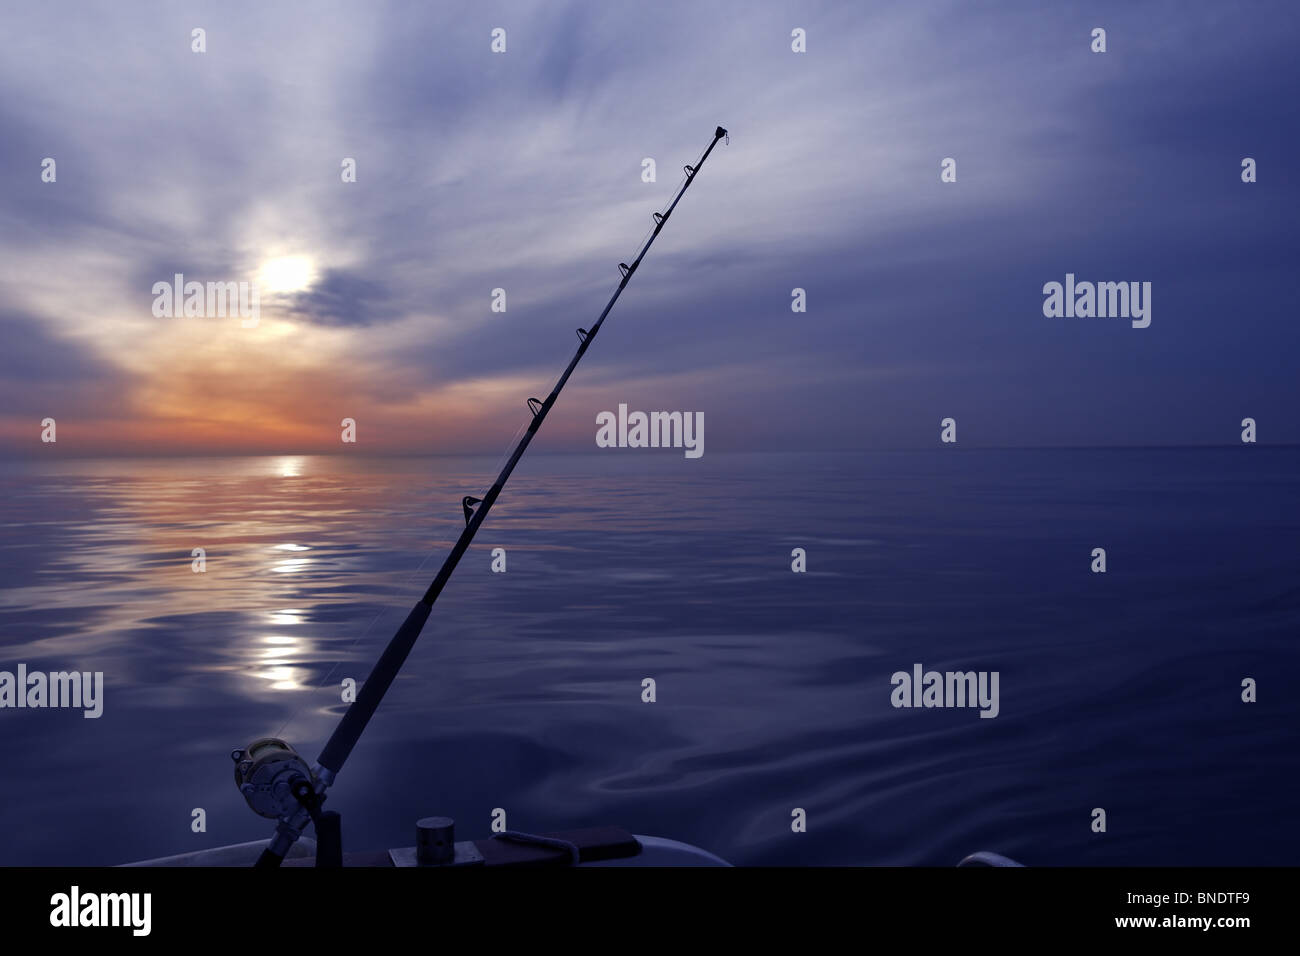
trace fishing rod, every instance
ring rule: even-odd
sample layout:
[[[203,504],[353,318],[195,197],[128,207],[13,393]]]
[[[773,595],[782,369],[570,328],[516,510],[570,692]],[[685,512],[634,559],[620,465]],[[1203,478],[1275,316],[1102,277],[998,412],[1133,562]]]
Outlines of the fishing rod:
[[[389,642],[312,767],[283,740],[263,737],[241,750],[232,751],[236,783],[251,808],[260,815],[278,821],[274,836],[255,864],[259,867],[277,867],[308,825],[314,822],[318,839],[317,865],[341,865],[340,815],[320,809],[325,796],[418,639],[436,601],[535,434],[654,241],[720,139],[728,135],[725,129],[717,127],[712,141],[695,164],[684,166],[685,179],[666,211],[652,213],[654,227],[631,263],[618,263],[622,279],[591,329],[576,330],[581,344],[546,399],[528,398],[532,419],[497,478],[482,498],[467,495],[461,500],[466,524],[431,584]]]

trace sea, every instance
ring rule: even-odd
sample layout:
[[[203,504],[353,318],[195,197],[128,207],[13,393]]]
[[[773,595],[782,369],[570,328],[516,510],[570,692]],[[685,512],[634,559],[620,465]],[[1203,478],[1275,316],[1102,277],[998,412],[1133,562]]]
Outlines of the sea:
[[[412,846],[418,817],[453,816],[459,840],[488,837],[494,818],[533,833],[606,825],[695,843],[738,865],[953,865],[973,851],[992,850],[1031,865],[1300,865],[1300,447],[945,449],[852,453],[712,454],[693,461],[670,449],[612,449],[596,455],[526,455],[437,604],[423,635],[330,793],[349,850]],[[0,708],[0,865],[108,865],[269,837],[273,824],[252,813],[235,786],[231,752],[260,737],[281,736],[312,761],[386,642],[433,577],[464,522],[460,498],[485,492],[499,463],[487,458],[363,458],[342,456],[11,461],[0,464],[0,670],[102,672],[102,716],[71,709]],[[998,673],[997,717],[971,707],[896,707],[894,676],[922,671]]]

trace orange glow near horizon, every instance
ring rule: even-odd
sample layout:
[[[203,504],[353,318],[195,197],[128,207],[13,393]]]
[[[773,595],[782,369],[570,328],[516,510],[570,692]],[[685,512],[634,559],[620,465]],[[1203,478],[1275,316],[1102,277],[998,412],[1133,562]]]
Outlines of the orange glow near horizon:
[[[442,327],[438,317],[416,317],[383,327],[324,327],[272,314],[264,308],[256,328],[244,329],[237,318],[196,318],[106,323],[89,334],[102,357],[117,366],[118,376],[107,390],[76,397],[46,413],[57,420],[58,442],[41,448],[38,416],[9,414],[0,419],[0,443],[18,455],[133,456],[284,455],[283,476],[296,475],[291,456],[309,454],[498,454],[526,417],[524,398],[550,386],[554,363],[534,374],[514,373],[450,381],[447,370],[392,360]],[[554,440],[581,440],[578,424],[560,414],[547,430]],[[356,421],[357,443],[342,442],[344,418]],[[582,386],[570,386],[567,407],[581,400]]]

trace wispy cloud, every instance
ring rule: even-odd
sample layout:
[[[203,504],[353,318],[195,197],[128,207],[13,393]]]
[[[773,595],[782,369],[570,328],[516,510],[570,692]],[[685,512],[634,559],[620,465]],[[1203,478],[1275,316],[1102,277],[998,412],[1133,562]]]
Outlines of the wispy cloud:
[[[0,66],[5,136],[1,149],[0,338],[8,354],[0,415],[10,449],[32,451],[40,411],[80,427],[85,450],[336,449],[340,413],[357,418],[376,449],[495,450],[529,395],[546,388],[617,280],[617,270],[719,122],[733,131],[660,240],[548,432],[554,447],[591,447],[591,413],[640,388],[642,405],[681,408],[685,398],[736,422],[734,445],[921,444],[943,414],[965,414],[986,442],[1036,443],[1217,435],[1205,421],[1247,402],[1267,410],[1294,389],[1275,357],[1297,345],[1288,305],[1295,185],[1283,172],[1296,137],[1294,85],[1287,82],[1296,17],[1284,3],[1252,6],[1250,27],[1214,7],[1114,4],[1084,14],[1065,5],[886,4],[798,6],[669,3],[646,5],[221,4],[84,7],[74,19],[39,4],[6,9],[0,20],[15,43]],[[196,281],[252,280],[269,259],[307,256],[317,276],[310,288],[266,298],[256,330],[227,319],[155,319],[150,286],[179,272]],[[1070,268],[1095,268],[1111,277],[1157,279],[1161,314],[1144,339],[1109,327],[1052,325],[1041,318],[1039,286]],[[1266,165],[1257,190],[1244,193],[1233,170],[1248,153]],[[1088,53],[1087,32],[1103,20],[1112,40],[1104,57]],[[1135,412],[1078,414],[1080,390],[1105,395],[1097,407]],[[959,183],[939,184],[938,161],[958,158]],[[789,312],[792,287],[808,289],[809,313]],[[57,158],[58,184],[39,182],[42,157]],[[767,432],[738,424],[755,407],[766,410]],[[790,29],[808,30],[808,53],[790,52]],[[508,53],[491,54],[489,32],[507,29]],[[640,182],[645,156],[657,159],[659,182]],[[207,53],[190,52],[192,28],[207,30]],[[508,312],[489,311],[494,288],[507,290]],[[340,182],[343,158],[356,159],[357,183]]]

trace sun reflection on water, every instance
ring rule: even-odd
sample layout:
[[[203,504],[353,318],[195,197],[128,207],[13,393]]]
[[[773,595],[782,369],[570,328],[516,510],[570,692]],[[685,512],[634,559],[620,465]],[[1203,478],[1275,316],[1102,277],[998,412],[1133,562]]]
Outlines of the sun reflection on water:
[[[286,456],[274,460],[274,468],[281,477],[297,477],[301,475],[304,459],[299,456]]]
[[[270,682],[272,690],[304,690],[310,671],[294,664],[308,656],[313,648],[311,642],[305,639],[279,634],[261,636],[259,643],[271,646],[256,648],[257,658],[254,664],[253,677]]]

